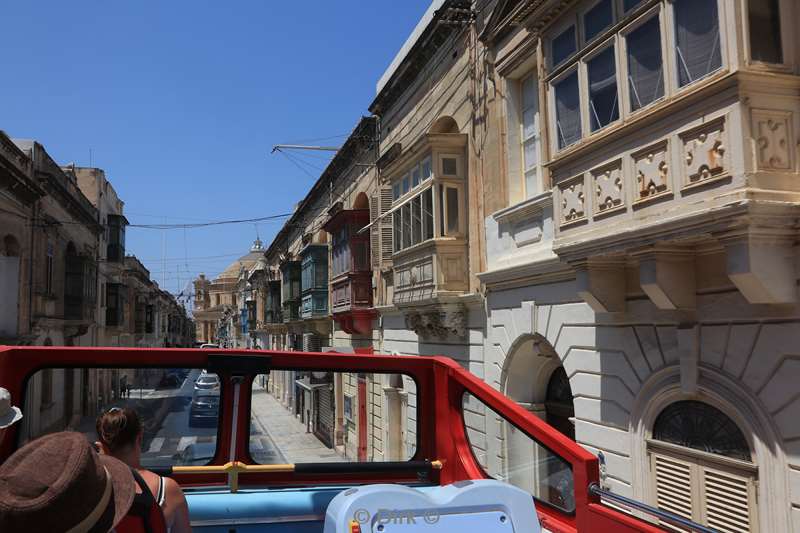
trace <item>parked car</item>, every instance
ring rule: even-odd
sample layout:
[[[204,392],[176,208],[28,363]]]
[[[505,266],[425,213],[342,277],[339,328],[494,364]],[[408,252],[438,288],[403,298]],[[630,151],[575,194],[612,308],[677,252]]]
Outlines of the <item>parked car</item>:
[[[220,381],[218,376],[214,373],[210,373],[202,372],[195,382],[194,387],[195,391],[212,390],[219,390],[220,385]]]
[[[189,414],[189,427],[200,425],[200,423],[216,424],[218,418],[219,404],[219,393],[206,391],[202,392],[196,391],[191,402]]]

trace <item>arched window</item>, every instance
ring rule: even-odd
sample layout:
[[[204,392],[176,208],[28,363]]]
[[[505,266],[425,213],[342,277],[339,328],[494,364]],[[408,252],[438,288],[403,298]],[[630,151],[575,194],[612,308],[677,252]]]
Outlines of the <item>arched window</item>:
[[[569,380],[563,367],[558,367],[551,376],[548,383],[545,403],[546,413],[546,422],[567,436],[574,440],[575,434],[574,425],[571,419],[574,417],[574,410],[573,397],[570,385]]]
[[[744,434],[734,421],[718,408],[700,401],[685,400],[672,403],[662,410],[653,422],[652,437],[648,442],[648,452],[653,480],[656,504],[661,508],[709,526],[716,530],[725,532],[756,531],[758,522],[756,518],[756,483],[758,471],[752,459],[752,453]]]
[[[670,405],[661,412],[654,423],[653,438],[662,441],[710,453],[722,455],[746,461],[751,461],[751,452],[743,434],[733,421],[722,412],[709,404],[696,401],[679,401]]]

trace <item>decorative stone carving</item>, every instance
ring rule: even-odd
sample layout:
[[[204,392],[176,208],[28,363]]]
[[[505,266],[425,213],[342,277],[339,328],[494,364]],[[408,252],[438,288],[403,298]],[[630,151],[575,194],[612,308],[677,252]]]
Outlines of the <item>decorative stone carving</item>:
[[[464,338],[466,335],[467,318],[465,310],[451,310],[447,311],[437,310],[429,310],[420,312],[415,311],[407,313],[405,316],[406,327],[412,330],[422,338],[433,338],[446,339],[448,336],[453,335],[459,338]]]
[[[792,166],[792,140],[791,121],[792,117],[790,112],[786,112],[758,109],[752,109],[752,134],[755,141],[758,170],[790,170]]]
[[[644,202],[670,193],[668,154],[668,143],[664,141],[632,155],[638,188],[638,195],[637,202]]]
[[[685,178],[685,185],[690,186],[703,183],[721,176],[725,174],[725,156],[726,147],[724,125],[724,119],[721,118],[699,128],[680,134],[684,144]]]
[[[621,166],[621,162],[618,160],[613,163],[592,171],[592,175],[594,182],[594,188],[596,196],[596,205],[595,216],[599,217],[626,209]]]
[[[586,217],[584,187],[584,176],[582,175],[566,180],[558,185],[561,216],[560,217],[562,227],[584,220]]]

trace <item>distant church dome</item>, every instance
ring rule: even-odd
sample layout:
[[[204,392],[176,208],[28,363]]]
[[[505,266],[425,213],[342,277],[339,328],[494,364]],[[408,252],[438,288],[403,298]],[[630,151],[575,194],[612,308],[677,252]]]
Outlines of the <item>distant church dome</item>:
[[[242,256],[228,266],[216,279],[232,278],[237,279],[243,267],[247,272],[253,267],[260,258],[263,258],[264,254],[263,244],[261,240],[257,238],[253,243],[248,254]]]

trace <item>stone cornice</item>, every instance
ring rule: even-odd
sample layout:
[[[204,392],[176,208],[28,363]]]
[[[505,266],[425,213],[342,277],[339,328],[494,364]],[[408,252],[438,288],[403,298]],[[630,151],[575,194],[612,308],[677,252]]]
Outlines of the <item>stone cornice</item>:
[[[536,216],[542,213],[543,210],[553,205],[552,191],[549,190],[511,206],[497,211],[491,215],[499,224],[514,223],[524,219]]]
[[[557,257],[555,257],[489,270],[476,275],[486,288],[493,291],[540,284],[571,280],[575,278],[575,273],[574,269]]]

